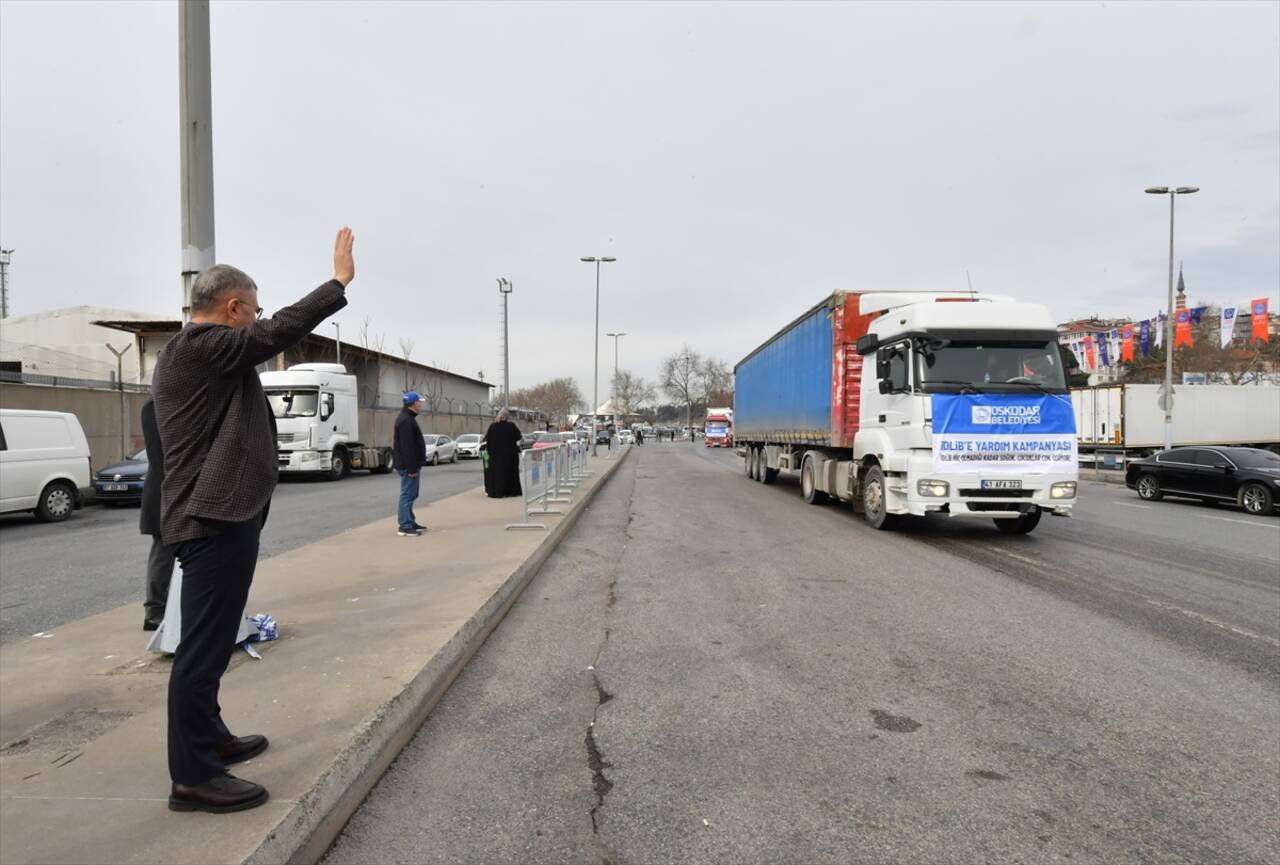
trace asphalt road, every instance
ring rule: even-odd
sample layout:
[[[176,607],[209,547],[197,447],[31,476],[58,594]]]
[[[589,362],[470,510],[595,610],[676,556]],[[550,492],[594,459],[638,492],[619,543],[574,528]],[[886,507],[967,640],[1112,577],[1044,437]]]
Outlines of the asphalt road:
[[[1075,519],[1047,519],[1028,537],[1005,537],[987,523],[936,520],[896,533],[874,532],[843,506],[807,507],[792,481],[766,487],[747,480],[732,453],[668,443],[642,447],[611,481],[347,826],[325,862],[922,862],[1275,862],[1280,854],[1280,520],[1196,505],[1145,505],[1121,487],[1086,484]]]
[[[138,532],[138,506],[111,508],[92,506],[76,512],[65,522],[41,525],[29,515],[0,516],[0,643],[54,629],[64,623],[136,601],[141,629],[147,553],[152,539]],[[399,481],[397,475],[373,475],[359,471],[334,484],[320,479],[287,478],[278,485],[261,542],[260,560],[382,518],[388,520],[389,542],[395,542],[395,515]],[[426,468],[417,516],[430,526],[430,508],[421,505],[482,484],[480,462],[475,460]]]

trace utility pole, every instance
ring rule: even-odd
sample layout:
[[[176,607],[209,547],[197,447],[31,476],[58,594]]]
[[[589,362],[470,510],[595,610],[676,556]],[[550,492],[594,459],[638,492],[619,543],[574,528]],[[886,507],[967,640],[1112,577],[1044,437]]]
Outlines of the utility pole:
[[[0,249],[0,320],[9,317],[9,267],[11,255],[14,251],[13,249]]]
[[[107,348],[117,357],[117,385],[120,395],[120,437],[121,459],[127,459],[129,454],[126,446],[128,423],[128,417],[123,378],[123,357],[131,346],[127,345],[119,351],[111,343],[106,343]]]
[[[510,392],[509,363],[509,333],[508,300],[513,291],[513,283],[508,279],[500,277],[497,281],[502,301],[502,340],[503,362],[503,407],[511,409]]]
[[[600,267],[601,263],[609,263],[617,260],[613,257],[580,257],[581,262],[596,263],[595,300],[594,353],[593,366],[593,392],[591,440],[592,444],[592,457],[596,457],[598,446],[595,426],[598,419],[597,412],[599,407],[598,396],[599,330]]]
[[[1149,194],[1169,195],[1170,205],[1168,278],[1168,305],[1166,309],[1166,328],[1164,338],[1164,349],[1166,353],[1166,370],[1164,384],[1159,397],[1159,407],[1165,412],[1164,437],[1164,450],[1169,451],[1173,446],[1173,421],[1172,416],[1174,393],[1172,378],[1174,347],[1174,329],[1175,319],[1173,293],[1174,221],[1174,205],[1175,197],[1180,194],[1192,194],[1199,191],[1198,187],[1187,186],[1174,188],[1164,187],[1150,187],[1144,191]]]
[[[190,321],[192,288],[197,275],[215,263],[215,224],[212,158],[212,119],[210,53],[209,0],[180,0],[178,5],[179,21],[179,56],[181,184],[182,318],[184,323]]]

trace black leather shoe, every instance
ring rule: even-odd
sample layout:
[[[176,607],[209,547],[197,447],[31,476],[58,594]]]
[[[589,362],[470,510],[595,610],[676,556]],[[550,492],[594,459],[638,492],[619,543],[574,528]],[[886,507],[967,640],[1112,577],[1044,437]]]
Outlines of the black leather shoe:
[[[161,623],[158,622],[144,621],[143,630],[146,631],[154,631],[158,629]]]
[[[269,797],[268,791],[260,785],[226,774],[215,777],[199,785],[189,786],[173,783],[169,802],[169,810],[185,812],[200,811],[214,813],[228,813],[251,809],[266,803]]]
[[[269,745],[267,737],[257,734],[234,738],[218,747],[218,755],[225,765],[229,765],[251,759],[264,751]]]

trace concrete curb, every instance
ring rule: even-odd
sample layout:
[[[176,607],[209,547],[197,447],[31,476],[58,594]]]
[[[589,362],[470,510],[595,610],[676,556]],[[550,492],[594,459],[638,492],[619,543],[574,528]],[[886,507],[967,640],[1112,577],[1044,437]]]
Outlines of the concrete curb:
[[[382,705],[355,730],[348,745],[337,755],[311,789],[296,801],[292,809],[244,860],[245,865],[301,864],[319,862],[361,803],[414,735],[470,659],[484,643],[595,497],[629,456],[630,449],[604,470],[604,474],[548,533],[546,538],[434,656],[400,693]]]

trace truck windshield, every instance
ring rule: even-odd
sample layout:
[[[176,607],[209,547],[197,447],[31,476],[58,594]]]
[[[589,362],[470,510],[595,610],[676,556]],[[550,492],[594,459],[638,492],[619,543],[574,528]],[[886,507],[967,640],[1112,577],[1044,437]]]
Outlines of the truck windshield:
[[[935,342],[921,340],[915,345],[916,367],[916,382],[919,390],[926,393],[980,392],[1019,392],[1025,390],[1066,393],[1066,385],[1060,354],[1055,341],[976,341],[954,340]]]
[[[318,390],[310,390],[291,389],[287,390],[266,390],[267,397],[276,418],[305,417],[312,417],[316,415],[318,404]]]

